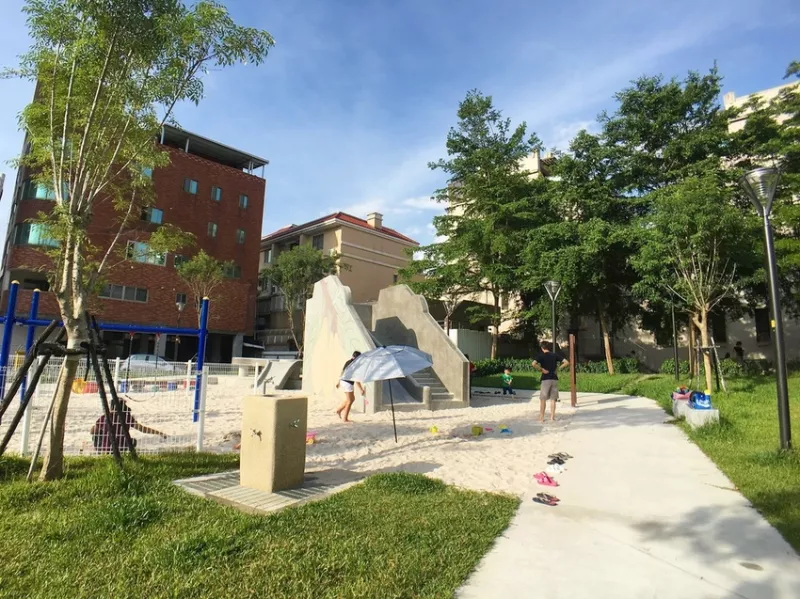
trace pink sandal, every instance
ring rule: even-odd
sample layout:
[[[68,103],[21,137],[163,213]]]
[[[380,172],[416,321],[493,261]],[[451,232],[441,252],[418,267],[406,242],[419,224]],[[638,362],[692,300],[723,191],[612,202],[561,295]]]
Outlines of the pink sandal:
[[[545,472],[541,472],[533,476],[541,486],[548,486],[555,487],[559,486],[557,482]]]

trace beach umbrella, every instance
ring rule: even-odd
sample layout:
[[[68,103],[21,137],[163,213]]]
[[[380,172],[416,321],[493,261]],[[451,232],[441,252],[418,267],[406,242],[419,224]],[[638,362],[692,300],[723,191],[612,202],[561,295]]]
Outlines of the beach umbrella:
[[[432,366],[432,359],[430,355],[412,347],[396,345],[389,345],[366,352],[357,357],[345,370],[341,378],[345,380],[352,380],[364,383],[383,381],[404,378],[419,371]],[[391,383],[389,383],[389,391],[395,441],[397,442],[397,435]]]

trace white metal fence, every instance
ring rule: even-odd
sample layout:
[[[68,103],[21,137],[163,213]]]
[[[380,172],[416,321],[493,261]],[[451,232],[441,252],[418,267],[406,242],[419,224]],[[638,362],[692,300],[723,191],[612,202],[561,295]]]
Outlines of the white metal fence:
[[[196,389],[198,382],[196,363],[180,363],[160,362],[158,368],[126,368],[126,361],[116,360],[110,364],[117,391],[130,410],[135,424],[130,431],[138,452],[147,453],[190,450],[229,451],[241,432],[242,398],[252,392],[255,370],[254,366],[206,363],[200,381],[199,408],[195,414]],[[83,360],[78,368],[67,413],[64,450],[67,455],[98,455],[109,442],[103,438],[103,426],[95,427],[103,413],[97,382],[92,368]],[[62,360],[53,358],[46,366],[29,406],[6,451],[29,455],[35,450],[55,392]],[[4,437],[20,404],[22,395],[20,390],[0,423],[0,440]],[[6,390],[10,385],[20,364],[16,362],[6,370]],[[42,452],[46,451],[49,440],[49,425],[42,444]],[[29,372],[29,381],[36,365]]]

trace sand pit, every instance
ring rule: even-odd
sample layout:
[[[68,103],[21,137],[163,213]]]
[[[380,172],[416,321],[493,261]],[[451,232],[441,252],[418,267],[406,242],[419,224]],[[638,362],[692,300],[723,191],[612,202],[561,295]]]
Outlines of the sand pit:
[[[307,469],[340,468],[367,474],[397,470],[423,473],[464,488],[520,494],[533,488],[532,475],[545,467],[547,454],[558,451],[558,439],[574,412],[564,400],[558,404],[559,416],[556,423],[538,423],[538,399],[530,400],[531,393],[522,392],[513,400],[490,391],[484,395],[475,391],[472,408],[434,411],[397,411],[396,416],[399,443],[394,442],[390,412],[384,411],[371,415],[352,412],[353,423],[344,423],[333,413],[341,398],[333,391],[329,397],[312,397],[309,401],[309,430],[317,432],[316,443],[307,447]],[[157,389],[151,386],[124,394],[138,422],[168,434],[167,440],[133,431],[140,451],[144,453],[194,449],[197,426],[192,420],[194,389],[164,389]],[[204,442],[204,450],[214,452],[229,452],[240,439],[243,397],[251,392],[252,377],[216,376],[208,387]],[[65,450],[70,455],[93,453],[90,430],[101,412],[98,393],[73,394],[69,408]],[[33,411],[29,448],[34,448],[52,392],[52,386],[43,385]],[[21,435],[18,431],[9,448],[11,452],[19,452]],[[471,433],[473,425],[493,429],[474,438]],[[500,433],[500,425],[507,425],[512,434]],[[5,418],[0,428],[3,433],[9,419]],[[438,433],[431,433],[431,427],[437,427]]]

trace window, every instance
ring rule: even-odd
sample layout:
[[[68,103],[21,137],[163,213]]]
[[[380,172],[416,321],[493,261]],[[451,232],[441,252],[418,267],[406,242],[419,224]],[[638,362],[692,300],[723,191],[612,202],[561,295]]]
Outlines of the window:
[[[166,255],[162,253],[153,252],[150,248],[149,244],[143,242],[129,241],[126,250],[126,258],[135,262],[164,266],[166,263]]]
[[[211,199],[215,201],[220,202],[222,197],[222,190],[221,188],[216,186],[212,186],[211,191]]]
[[[152,168],[148,167],[142,167],[141,172],[144,177],[152,179],[152,172],[153,174]]]
[[[22,199],[55,200],[55,193],[46,187],[43,183],[39,183],[29,180],[24,180],[22,187]]]
[[[245,241],[245,231],[242,229],[237,229],[236,234],[236,240],[237,244],[243,244]]]
[[[133,301],[143,303],[148,301],[148,289],[142,288],[111,284],[105,286],[98,295],[103,298],[125,301]]]
[[[244,194],[240,194],[239,199],[239,207],[242,209],[246,209],[248,206],[248,196]]]
[[[142,209],[141,220],[149,222],[158,225],[163,224],[163,210],[157,208],[147,207]]]
[[[320,234],[312,236],[312,247],[318,250],[323,250],[324,244],[324,234]]]
[[[216,223],[210,222],[209,221],[207,230],[208,232],[208,236],[216,239],[218,227]]]
[[[191,194],[196,195],[198,191],[198,182],[195,180],[189,178],[185,178],[183,187],[184,191]]]
[[[725,315],[716,313],[709,314],[711,333],[713,337],[714,343],[727,343],[727,329]]]
[[[756,334],[756,341],[759,343],[768,343],[771,338],[771,321],[768,308],[761,308],[754,311],[754,315]]]
[[[267,251],[265,262],[268,264],[272,264],[273,260],[273,252],[271,248]]]
[[[187,294],[185,293],[177,293],[176,296],[176,304],[182,304],[185,306],[187,303]]]
[[[394,274],[393,277],[393,284],[397,284],[398,280],[398,274]]]
[[[48,235],[45,226],[40,223],[23,223],[16,226],[14,245],[48,246],[51,247],[57,247],[60,243]]]
[[[183,264],[188,261],[187,257],[183,256],[184,255],[175,254],[173,259],[174,267],[177,268]]]
[[[45,291],[49,291],[50,288],[49,283],[46,279],[38,279],[24,278],[21,283],[21,288],[27,290],[33,290],[37,289],[43,292]]]
[[[229,264],[224,267],[225,276],[229,278],[241,278],[241,266],[237,264]]]

